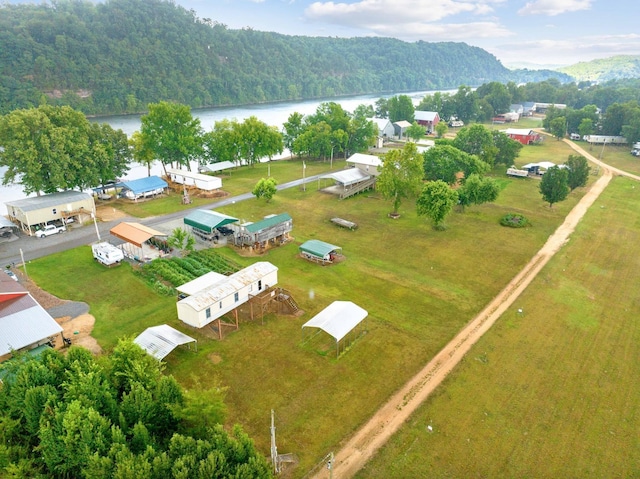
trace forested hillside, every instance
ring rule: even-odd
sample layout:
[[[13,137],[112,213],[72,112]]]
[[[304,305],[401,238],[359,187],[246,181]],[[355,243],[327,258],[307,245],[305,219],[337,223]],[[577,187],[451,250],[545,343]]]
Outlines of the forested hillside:
[[[61,0],[52,5],[0,5],[0,113],[43,103],[67,104],[88,114],[126,113],[145,111],[148,103],[165,100],[178,102],[195,107],[246,104],[271,101],[430,89],[457,88],[460,84],[475,86],[490,81],[540,81],[552,75],[561,76],[557,72],[508,71],[495,57],[484,50],[461,43],[410,43],[384,38],[355,38],[351,39],[290,36],[247,29],[232,30],[212,19],[200,19],[192,12],[164,0],[110,0],[100,3]]]
[[[604,82],[605,81],[632,78],[640,78],[640,56],[622,55],[612,57],[603,59],[599,59],[588,62],[582,62],[560,69],[561,72],[571,75],[578,81]]]

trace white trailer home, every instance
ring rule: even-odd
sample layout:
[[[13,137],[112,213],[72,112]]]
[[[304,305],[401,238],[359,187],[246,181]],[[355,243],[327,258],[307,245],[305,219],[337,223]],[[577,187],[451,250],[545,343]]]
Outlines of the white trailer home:
[[[205,174],[197,173],[180,169],[167,169],[167,173],[172,181],[176,183],[183,184],[187,186],[194,186],[199,189],[205,191],[213,191],[222,187],[222,180],[218,177]]]
[[[588,135],[583,138],[589,143],[592,144],[626,144],[627,142],[626,138],[620,136],[598,135]]]
[[[276,285],[278,280],[277,273],[279,268],[268,262],[258,262],[229,276],[222,276],[218,274],[204,275],[211,279],[205,282],[198,278],[177,288],[180,293],[190,295],[178,301],[177,306],[178,318],[185,323],[196,328],[201,328],[229,313],[248,301],[252,297]]]

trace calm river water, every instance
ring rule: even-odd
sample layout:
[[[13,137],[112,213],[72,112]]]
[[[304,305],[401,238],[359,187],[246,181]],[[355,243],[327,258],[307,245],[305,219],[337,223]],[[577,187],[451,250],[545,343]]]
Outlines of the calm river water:
[[[292,113],[297,112],[304,115],[313,114],[321,103],[331,101],[340,104],[347,112],[353,112],[358,105],[374,105],[379,98],[388,98],[397,94],[393,93],[388,95],[367,95],[306,101],[274,103],[236,107],[201,109],[192,109],[192,115],[201,120],[201,125],[205,131],[210,131],[216,122],[225,119],[243,121],[253,115],[268,125],[281,128]],[[140,115],[126,115],[124,116],[110,116],[97,118],[91,120],[101,123],[107,123],[116,129],[120,129],[129,136],[140,128]],[[21,185],[0,186],[0,215],[7,215],[5,202],[27,197],[22,191]],[[141,178],[147,175],[147,168],[134,162],[124,179],[134,179]],[[420,91],[422,92],[401,93],[411,97],[416,105],[425,95],[435,93],[432,91]],[[152,174],[161,174],[162,168],[158,162],[152,169]],[[5,168],[0,168],[0,175],[4,174]],[[456,89],[447,92],[455,93]],[[282,156],[288,156],[287,152]]]

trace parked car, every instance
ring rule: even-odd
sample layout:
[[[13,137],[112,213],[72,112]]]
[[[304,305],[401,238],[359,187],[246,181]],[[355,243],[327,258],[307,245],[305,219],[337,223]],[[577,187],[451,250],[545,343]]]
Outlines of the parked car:
[[[59,227],[52,224],[48,224],[42,229],[38,230],[35,234],[37,238],[41,238],[66,231],[66,227],[64,225]]]
[[[5,268],[4,272],[15,281],[19,281],[17,276],[13,271],[6,269]]]

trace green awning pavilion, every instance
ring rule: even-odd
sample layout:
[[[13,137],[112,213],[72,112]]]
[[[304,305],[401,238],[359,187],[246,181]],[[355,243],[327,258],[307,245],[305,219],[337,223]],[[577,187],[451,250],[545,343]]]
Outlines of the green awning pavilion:
[[[325,261],[330,259],[330,253],[339,253],[342,249],[341,247],[328,243],[318,240],[312,239],[314,240],[309,240],[302,244],[299,248],[302,253],[312,256],[320,260],[324,260]]]
[[[212,233],[215,229],[238,221],[238,219],[233,217],[209,210],[195,210],[184,218],[184,223],[207,233]]]

